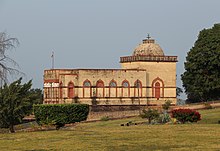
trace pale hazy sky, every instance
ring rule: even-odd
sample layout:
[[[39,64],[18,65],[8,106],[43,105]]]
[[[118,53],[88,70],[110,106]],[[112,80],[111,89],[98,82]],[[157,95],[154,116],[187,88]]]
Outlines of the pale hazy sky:
[[[120,56],[127,56],[132,54],[133,50],[149,33],[164,50],[165,55],[177,55],[179,61],[177,64],[177,86],[182,87],[180,76],[184,71],[184,62],[187,53],[193,45],[197,37],[200,30],[211,27],[216,23],[220,23],[220,0],[131,0],[37,0],[0,0],[0,32],[7,32],[11,37],[15,37],[19,39],[20,45],[16,50],[9,53],[8,55],[18,62],[20,66],[20,70],[26,74],[25,81],[33,79],[33,87],[42,89],[43,85],[43,69],[51,69],[51,55],[53,50],[55,54],[55,68],[120,68],[119,60]]]

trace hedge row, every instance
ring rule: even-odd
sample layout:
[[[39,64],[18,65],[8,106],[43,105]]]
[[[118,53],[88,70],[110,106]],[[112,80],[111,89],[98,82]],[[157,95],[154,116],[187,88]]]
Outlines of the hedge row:
[[[42,125],[43,124],[50,124],[58,126],[56,127],[58,128],[63,126],[66,124],[83,121],[86,120],[89,112],[89,105],[85,104],[51,104],[53,105],[45,104],[37,104],[39,105],[34,105],[34,114],[37,122]]]

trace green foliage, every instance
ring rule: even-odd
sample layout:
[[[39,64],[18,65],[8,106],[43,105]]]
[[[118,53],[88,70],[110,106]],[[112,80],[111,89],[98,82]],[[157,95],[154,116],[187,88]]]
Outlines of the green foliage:
[[[14,125],[21,123],[23,117],[31,113],[32,109],[33,102],[32,95],[29,91],[32,85],[32,81],[30,80],[29,82],[22,85],[21,82],[22,78],[20,78],[20,79],[10,84],[11,85],[4,84],[4,86],[0,88],[0,127],[3,128],[9,128],[10,132],[15,132],[14,129]]]
[[[58,126],[56,127],[58,128],[64,126],[65,124],[83,121],[86,120],[89,112],[89,105],[85,104],[55,104],[51,105],[43,104],[37,104],[39,105],[34,105],[34,113],[36,120],[39,124],[44,124],[48,125],[50,124]]]
[[[147,118],[149,123],[150,125],[152,121],[152,120],[157,119],[159,116],[159,114],[157,110],[156,109],[152,109],[150,108],[146,110],[143,110],[143,112],[140,116],[143,118]]]
[[[179,96],[180,96],[181,93],[183,93],[183,91],[180,87],[176,87],[176,95]]]
[[[194,45],[188,53],[186,59],[185,66],[185,70],[186,70],[182,75],[183,86],[188,97],[188,102],[192,102],[209,101],[214,100],[220,98],[220,60],[220,24],[216,24],[210,29],[205,29],[201,31],[200,32],[198,38],[195,43]]]
[[[200,113],[194,110],[188,109],[174,109],[176,110],[172,110],[171,113],[172,118],[175,118],[182,123],[189,122],[196,122],[200,120],[201,120],[201,117]]]
[[[31,93],[31,94],[33,97],[32,98],[34,102],[32,103],[37,104],[42,104],[43,102],[43,94],[41,89],[37,88],[33,89],[31,89],[29,93]]]
[[[166,112],[162,112],[164,113],[160,115],[158,119],[158,122],[161,123],[167,123],[171,121],[170,115]]]
[[[169,100],[165,101],[165,102],[162,106],[162,107],[164,110],[168,110],[170,108],[172,101]]]

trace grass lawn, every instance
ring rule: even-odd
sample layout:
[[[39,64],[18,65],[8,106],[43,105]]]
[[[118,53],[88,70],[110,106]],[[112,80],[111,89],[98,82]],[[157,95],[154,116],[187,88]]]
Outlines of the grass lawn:
[[[193,124],[164,125],[145,125],[121,126],[119,125],[130,121],[135,122],[144,121],[139,118],[131,118],[119,120],[94,122],[92,123],[81,123],[73,127],[66,129],[48,131],[28,132],[18,132],[14,134],[0,134],[0,150],[3,151],[19,150],[32,151],[61,150],[81,150],[85,151],[89,150],[102,151],[117,151],[132,150],[136,151],[157,150],[174,150],[172,151],[181,150],[220,150],[220,124],[216,124],[219,119],[220,121],[220,109],[213,109],[209,110],[203,110],[199,111],[202,115],[202,119],[199,123]]]

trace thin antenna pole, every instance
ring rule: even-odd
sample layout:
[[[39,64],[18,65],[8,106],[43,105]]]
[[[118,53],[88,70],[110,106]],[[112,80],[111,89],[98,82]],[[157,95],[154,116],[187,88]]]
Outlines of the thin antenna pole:
[[[52,62],[52,69],[54,69],[54,51],[52,51],[52,56],[51,54]]]

